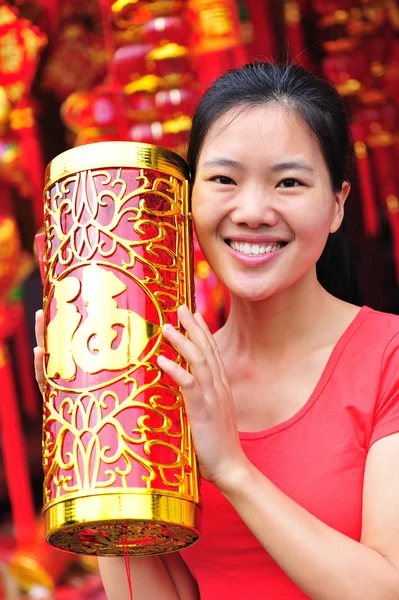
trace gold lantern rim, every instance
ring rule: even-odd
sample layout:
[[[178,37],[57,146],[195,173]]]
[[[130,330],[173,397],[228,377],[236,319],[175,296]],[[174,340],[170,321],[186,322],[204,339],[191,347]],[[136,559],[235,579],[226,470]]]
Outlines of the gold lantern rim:
[[[46,539],[49,544],[59,549],[79,554],[95,554],[99,556],[118,556],[124,553],[122,532],[131,539],[128,544],[129,548],[128,553],[132,555],[157,554],[180,550],[196,542],[200,535],[200,506],[194,501],[162,490],[138,489],[132,488],[128,490],[75,497],[44,507],[43,511],[46,527]],[[149,526],[153,533],[153,543],[142,545],[139,540],[143,537],[142,528]],[[87,544],[82,544],[80,534],[88,532],[92,540]],[[159,540],[159,531],[167,529],[167,534],[163,540]]]
[[[184,159],[173,151],[160,146],[145,143],[130,141],[107,141],[88,144],[72,148],[56,156],[47,166],[45,173],[45,190],[56,181],[74,173],[91,169],[112,168],[138,168],[151,169],[167,173],[181,179],[188,179],[189,175],[188,165]]]

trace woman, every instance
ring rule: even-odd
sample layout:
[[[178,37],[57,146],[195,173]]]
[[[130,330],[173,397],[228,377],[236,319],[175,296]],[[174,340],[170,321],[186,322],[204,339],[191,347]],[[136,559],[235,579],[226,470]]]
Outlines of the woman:
[[[158,364],[182,386],[202,477],[202,536],[198,543],[178,554],[131,559],[134,600],[217,600],[302,600],[399,600],[399,351],[399,318],[350,304],[331,294],[329,278],[340,257],[332,255],[331,271],[322,265],[343,221],[344,206],[350,187],[346,179],[346,164],[351,148],[344,110],[336,90],[299,67],[256,63],[226,74],[205,94],[195,116],[188,155],[193,185],[193,216],[200,245],[213,270],[231,292],[231,309],[227,323],[213,338],[199,314],[192,316],[184,306],[178,312],[189,338],[166,326],[163,335],[188,359],[191,374],[162,356]],[[123,600],[129,598],[123,559],[101,559],[101,572],[109,600]],[[42,349],[36,349],[37,380],[42,381]],[[42,318],[37,319],[41,347]]]

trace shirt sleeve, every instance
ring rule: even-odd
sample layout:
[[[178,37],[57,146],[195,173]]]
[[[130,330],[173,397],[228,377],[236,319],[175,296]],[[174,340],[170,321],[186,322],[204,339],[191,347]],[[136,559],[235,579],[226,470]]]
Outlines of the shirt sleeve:
[[[389,435],[399,432],[399,333],[397,333],[387,346],[382,359],[379,388],[376,400],[375,408],[371,433],[369,447],[378,440]]]

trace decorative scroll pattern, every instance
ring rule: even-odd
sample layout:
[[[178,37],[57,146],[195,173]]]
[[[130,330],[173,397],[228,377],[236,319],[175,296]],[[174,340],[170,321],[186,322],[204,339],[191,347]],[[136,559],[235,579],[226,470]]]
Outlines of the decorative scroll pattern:
[[[87,494],[121,491],[131,488],[158,489],[198,502],[195,472],[195,461],[180,391],[176,384],[158,368],[155,358],[160,352],[182,363],[182,359],[161,336],[161,326],[168,322],[178,328],[177,307],[182,303],[191,303],[191,276],[188,258],[185,180],[146,170],[116,169],[83,171],[51,184],[46,192],[45,297],[46,349],[45,366],[48,385],[45,394],[43,453],[45,504]]]

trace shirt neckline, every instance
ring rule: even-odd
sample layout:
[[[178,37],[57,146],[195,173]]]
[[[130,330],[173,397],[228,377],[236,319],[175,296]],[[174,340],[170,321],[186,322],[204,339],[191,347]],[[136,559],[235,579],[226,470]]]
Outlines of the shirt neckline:
[[[357,314],[348,326],[336,343],[333,349],[321,375],[312,393],[309,398],[299,411],[289,418],[264,430],[251,432],[238,431],[240,440],[252,440],[267,437],[288,428],[302,418],[314,404],[321,394],[330,378],[345,348],[349,341],[373,309],[363,305]]]

